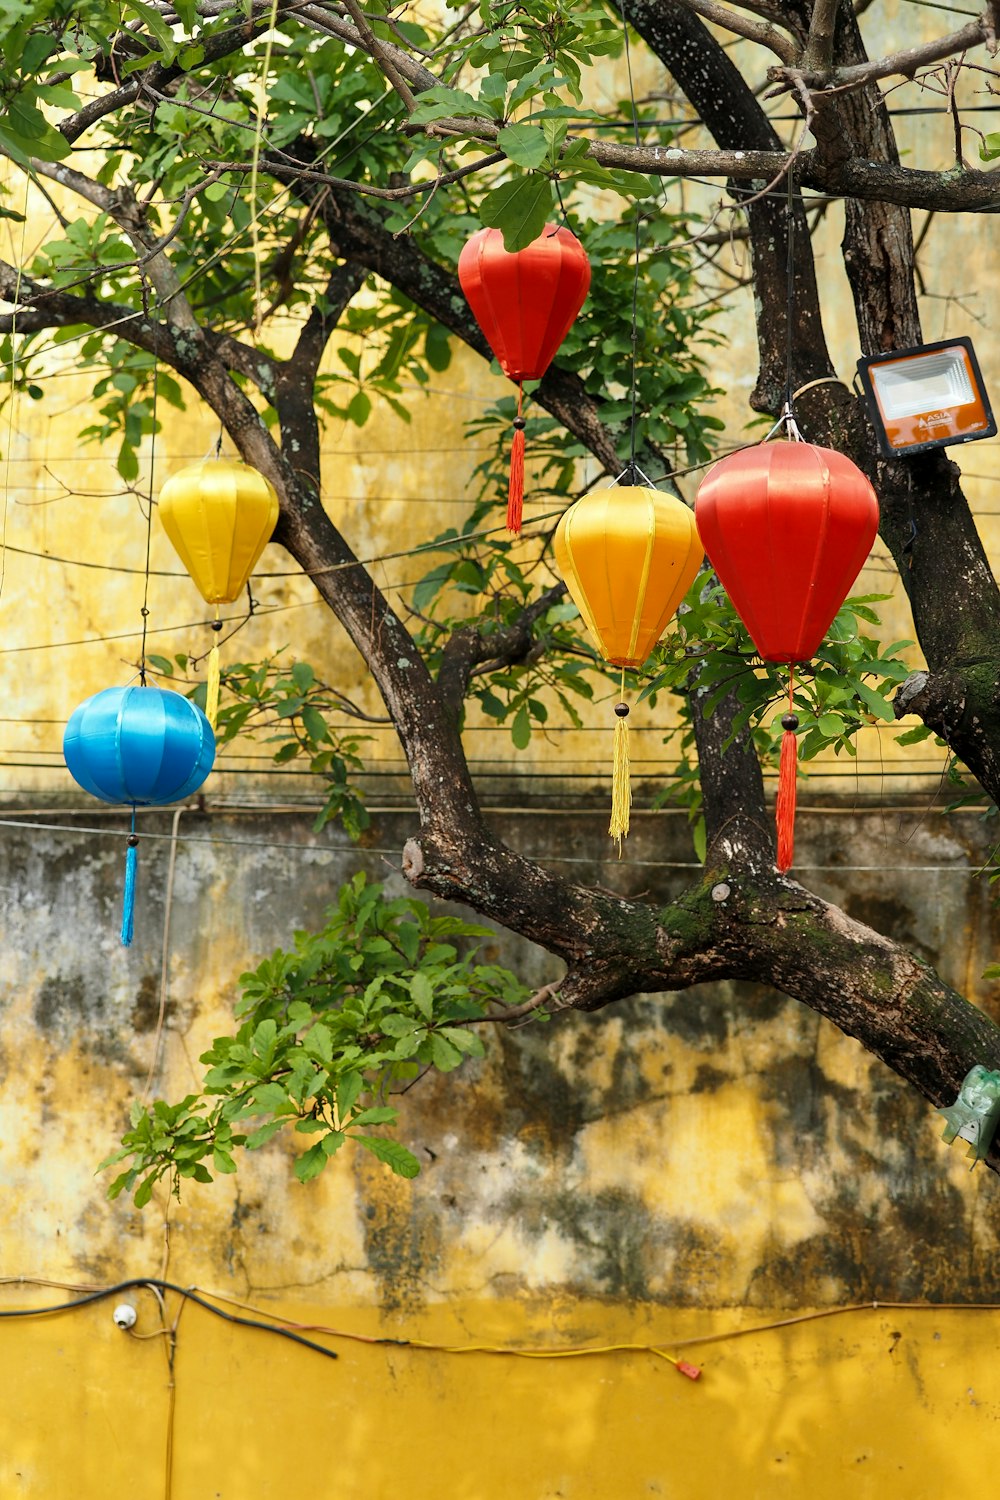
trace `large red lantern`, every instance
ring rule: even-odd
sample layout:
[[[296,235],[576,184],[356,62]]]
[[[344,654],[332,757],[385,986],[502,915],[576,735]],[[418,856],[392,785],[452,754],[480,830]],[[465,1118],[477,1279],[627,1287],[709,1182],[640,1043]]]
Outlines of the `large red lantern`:
[[[763,660],[793,664],[813,657],[866,560],[878,529],[878,504],[872,485],[856,465],[842,453],[801,441],[778,440],[730,454],[711,469],[699,489],[695,509],[697,528],[709,559]],[[796,764],[794,735],[799,723],[792,709],[793,684],[790,680],[789,711],[784,717],[778,800],[778,868],[784,872],[792,863]]]
[[[512,447],[507,522],[510,531],[520,532],[523,496],[524,422],[522,415],[522,382],[542,378],[586,298],[591,276],[587,254],[577,237],[565,226],[546,225],[543,233],[517,253],[505,250],[500,229],[483,229],[474,234],[462,250],[458,264],[459,281],[473,313],[504,373],[518,385],[518,406]]]

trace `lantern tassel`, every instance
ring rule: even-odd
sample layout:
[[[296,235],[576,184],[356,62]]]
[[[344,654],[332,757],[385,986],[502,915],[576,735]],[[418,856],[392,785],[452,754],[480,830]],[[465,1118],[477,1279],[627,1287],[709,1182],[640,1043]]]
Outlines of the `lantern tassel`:
[[[620,701],[615,707],[616,721],[614,735],[612,787],[612,804],[609,834],[617,842],[619,859],[622,852],[622,840],[629,834],[631,801],[629,737],[627,720],[630,709],[626,703]]]
[[[215,731],[218,710],[220,686],[220,665],[218,644],[214,642],[208,657],[207,674],[206,703],[205,713],[211,728]]]
[[[121,942],[123,946],[130,946],[133,940],[135,895],[137,872],[137,857],[138,837],[135,832],[135,814],[133,808],[132,829],[127,839],[127,845],[121,930]]]
[[[797,749],[796,734],[799,724],[798,716],[792,711],[793,695],[793,680],[790,676],[789,691],[789,711],[782,716],[781,723],[784,731],[781,745],[776,806],[777,852],[776,866],[780,873],[784,873],[791,867],[794,857],[794,830],[797,795]]]
[[[218,646],[218,636],[223,628],[223,623],[219,617],[219,606],[216,604],[216,617],[211,627],[216,634],[216,640],[212,647],[208,657],[207,670],[205,714],[214,734],[217,719],[220,689],[220,666]]]
[[[522,523],[524,482],[525,420],[522,415],[523,389],[519,383],[517,414],[513,422],[514,432],[511,453],[507,515],[507,527],[510,532],[516,535],[520,533]]]

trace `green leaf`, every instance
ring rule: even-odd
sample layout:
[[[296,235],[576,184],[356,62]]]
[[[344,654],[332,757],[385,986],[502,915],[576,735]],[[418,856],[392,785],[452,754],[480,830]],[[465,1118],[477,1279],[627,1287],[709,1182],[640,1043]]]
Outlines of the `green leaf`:
[[[385,1035],[397,1038],[408,1035],[418,1029],[419,1023],[411,1017],[398,1014],[390,1014],[380,1018],[379,1028]]]
[[[514,718],[511,728],[511,736],[514,746],[519,750],[525,749],[529,744],[532,732],[530,719],[527,707],[523,704],[518,710]]]
[[[398,1111],[394,1108],[387,1106],[374,1106],[362,1111],[351,1119],[350,1124],[352,1128],[363,1125],[387,1124],[394,1123],[398,1118]]]
[[[863,682],[859,680],[853,684],[858,695],[875,716],[889,723],[895,723],[895,716],[892,704],[880,694]]]
[[[513,163],[521,167],[531,169],[539,167],[546,162],[549,155],[549,141],[544,131],[538,127],[523,123],[515,123],[501,130],[497,137],[497,145]]]
[[[336,1104],[339,1117],[343,1120],[350,1112],[363,1087],[363,1079],[361,1073],[351,1072],[346,1074],[338,1081],[336,1089]]]
[[[398,1142],[380,1137],[371,1137],[363,1135],[351,1136],[355,1141],[391,1168],[394,1173],[405,1178],[411,1179],[419,1175],[420,1169],[419,1163],[414,1155]]]
[[[372,404],[370,399],[364,391],[357,391],[347,407],[346,412],[347,419],[359,427],[364,426],[372,409]]]
[[[145,1178],[136,1191],[134,1197],[135,1208],[140,1209],[146,1206],[151,1199],[155,1183],[155,1176],[151,1174]]]
[[[272,1139],[286,1124],[286,1120],[271,1120],[248,1135],[245,1144],[248,1149],[253,1150],[258,1149]]]
[[[485,225],[498,228],[502,231],[505,249],[513,253],[524,248],[543,232],[552,209],[553,199],[552,188],[548,179],[537,174],[519,177],[502,185],[485,196],[480,207],[480,217]]]
[[[322,714],[312,704],[307,704],[302,707],[301,715],[303,726],[310,739],[316,743],[329,742],[330,736],[327,724]]]
[[[439,1033],[435,1032],[430,1035],[430,1047],[432,1064],[441,1072],[450,1072],[459,1066],[463,1059],[461,1052]]]
[[[983,136],[979,151],[980,159],[984,161],[990,161],[1000,157],[1000,132],[992,132]]]
[[[829,739],[837,738],[844,732],[845,722],[840,714],[829,712],[821,715],[817,721],[817,726],[822,734]]]
[[[427,1020],[431,1020],[433,1009],[433,991],[431,983],[427,975],[418,970],[412,976],[410,986],[411,997],[417,1008]]]
[[[424,340],[424,351],[429,368],[437,373],[441,373],[448,369],[451,362],[451,346],[448,331],[436,321],[428,326]]]
[[[441,86],[436,86],[422,92],[417,106],[410,115],[410,123],[421,124],[449,116],[490,118],[491,111],[467,93]]]
[[[133,11],[141,19],[152,35],[160,45],[164,61],[168,64],[172,63],[176,54],[177,46],[172,33],[153,6],[145,4],[142,0],[123,0],[125,9]]]
[[[316,1177],[323,1169],[327,1163],[328,1157],[322,1143],[318,1142],[312,1146],[297,1159],[294,1168],[295,1177],[304,1184]]]
[[[545,136],[547,148],[547,164],[554,168],[558,161],[560,151],[568,129],[568,121],[564,119],[550,119],[541,121],[541,130]]]

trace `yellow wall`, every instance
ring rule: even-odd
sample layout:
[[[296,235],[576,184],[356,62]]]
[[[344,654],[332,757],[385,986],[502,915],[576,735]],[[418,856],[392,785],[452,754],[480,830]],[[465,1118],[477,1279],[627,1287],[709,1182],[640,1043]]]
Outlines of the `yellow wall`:
[[[912,1500],[978,1491],[1000,1457],[995,1362],[998,1312],[866,1309],[756,1332],[760,1320],[730,1314],[626,1311],[597,1304],[463,1304],[403,1322],[340,1312],[309,1302],[266,1301],[264,1314],[323,1326],[304,1335],[337,1353],[335,1362],[271,1333],[233,1326],[168,1292],[164,1304],[142,1289],[127,1293],[139,1314],[134,1334],[121,1333],[111,1321],[115,1297],[57,1317],[0,1324],[6,1391],[0,1464],[0,1489],[5,1496],[127,1497],[131,1500],[280,1500],[299,1494],[408,1495],[414,1500],[488,1500],[512,1494],[539,1500],[623,1500],[627,1497],[741,1495],[745,1500],[907,1497]],[[646,1348],[568,1359],[435,1352],[354,1341],[365,1339],[409,1337],[466,1348],[480,1340],[539,1350],[613,1341],[685,1352],[703,1371],[694,1383]],[[52,1303],[60,1292],[17,1289],[19,1306]],[[253,1311],[216,1301],[221,1310],[252,1318]]]

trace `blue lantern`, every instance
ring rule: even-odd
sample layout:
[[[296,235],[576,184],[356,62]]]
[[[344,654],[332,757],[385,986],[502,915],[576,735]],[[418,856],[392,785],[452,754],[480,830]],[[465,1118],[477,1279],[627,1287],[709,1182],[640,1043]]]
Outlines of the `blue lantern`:
[[[132,940],[138,837],[135,831],[135,808],[181,801],[200,787],[213,767],[216,739],[205,715],[195,704],[178,693],[147,685],[105,689],[83,702],[71,715],[64,734],[63,753],[69,772],[85,791],[105,802],[132,805],[132,828],[128,837],[121,939],[126,947]]]

